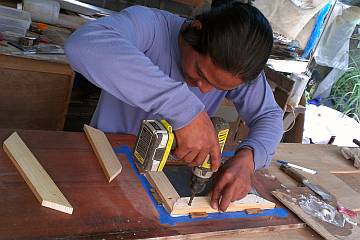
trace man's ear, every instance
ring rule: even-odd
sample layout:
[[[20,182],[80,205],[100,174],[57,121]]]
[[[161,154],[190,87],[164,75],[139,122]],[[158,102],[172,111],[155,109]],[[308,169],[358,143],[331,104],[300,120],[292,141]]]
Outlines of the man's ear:
[[[201,30],[202,28],[202,23],[198,20],[192,20],[190,24],[191,27],[197,30]]]

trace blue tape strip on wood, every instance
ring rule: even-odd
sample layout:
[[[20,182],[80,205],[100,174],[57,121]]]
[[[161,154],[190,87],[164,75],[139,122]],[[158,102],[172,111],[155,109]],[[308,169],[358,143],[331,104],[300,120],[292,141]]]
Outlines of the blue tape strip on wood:
[[[288,212],[282,208],[276,208],[268,210],[265,210],[258,214],[246,214],[244,211],[227,213],[209,213],[207,217],[203,218],[192,218],[189,216],[177,216],[175,217],[170,215],[163,206],[158,204],[154,198],[150,190],[151,186],[147,180],[146,177],[138,173],[133,157],[131,149],[127,146],[120,146],[113,149],[118,154],[124,154],[129,162],[133,170],[137,176],[145,190],[151,199],[159,215],[159,220],[161,224],[167,224],[175,226],[178,223],[196,222],[206,220],[219,220],[223,219],[244,218],[251,218],[272,216],[284,218],[288,216]],[[233,156],[234,152],[224,152],[222,156]]]

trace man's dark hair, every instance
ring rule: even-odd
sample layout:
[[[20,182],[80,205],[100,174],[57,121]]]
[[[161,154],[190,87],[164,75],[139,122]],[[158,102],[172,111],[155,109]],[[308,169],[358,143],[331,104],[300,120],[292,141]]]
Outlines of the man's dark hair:
[[[272,29],[269,23],[263,14],[256,8],[249,4],[245,4],[237,1],[222,0],[220,5],[218,0],[210,10],[195,17],[195,18],[201,22],[202,26],[200,30],[190,26],[186,27],[182,30],[181,35],[185,41],[193,47],[192,48],[201,54],[209,54],[214,64],[240,78],[243,82],[247,82],[256,78],[263,69],[269,57],[273,43],[273,38]]]

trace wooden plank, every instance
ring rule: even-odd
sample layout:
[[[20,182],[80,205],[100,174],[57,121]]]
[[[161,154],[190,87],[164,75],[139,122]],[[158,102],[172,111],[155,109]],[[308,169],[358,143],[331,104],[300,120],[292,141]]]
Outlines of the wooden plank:
[[[171,212],[171,215],[183,215],[190,214],[195,212],[199,212],[214,213],[219,212],[219,210],[211,208],[210,203],[210,196],[198,196],[200,197],[195,197],[190,207],[188,204],[190,197],[182,197],[176,201]],[[275,204],[263,198],[253,194],[249,194],[240,200],[232,202],[227,209],[226,212],[231,212],[242,211],[248,209],[252,209],[256,208],[261,209],[273,209],[275,206]]]
[[[291,163],[310,168],[318,171],[318,174],[314,175],[303,172],[301,173],[305,176],[312,182],[321,186],[337,198],[340,204],[348,208],[356,211],[360,210],[360,193],[355,190],[339,178],[334,175],[334,172],[341,172],[344,174],[360,174],[360,170],[353,167],[350,161],[346,160],[341,154],[338,146],[332,145],[325,145],[313,144],[309,145],[297,144],[286,144],[282,143],[278,147],[273,161],[269,169],[271,174],[275,175],[278,180],[283,184],[289,187],[294,187],[299,185],[293,179],[280,170],[278,165],[276,164],[276,160],[285,160]]]
[[[284,228],[275,230],[268,227],[268,231],[261,232],[257,232],[257,229],[253,229],[253,232],[249,231],[250,232],[232,231],[224,232],[212,235],[210,239],[223,240],[250,240],[248,239],[265,240],[273,239],[280,240],[318,240],[322,238],[318,234],[308,227],[304,228],[296,228],[298,229],[290,228],[286,229],[285,225]],[[197,240],[209,240],[209,236],[199,234],[196,237]]]
[[[162,171],[160,172],[151,171],[146,173],[146,177],[149,182],[152,186],[157,192],[162,200],[165,208],[169,213],[171,213],[174,206],[174,205],[180,197],[179,195],[167,177]]]
[[[73,208],[47,173],[38,161],[19,136],[15,131],[10,137],[5,140],[3,144],[3,148],[6,153],[22,176],[43,207],[46,207],[66,213],[72,214]]]
[[[351,173],[360,173],[360,169],[356,169],[353,165],[351,161],[346,160],[342,155],[340,151],[340,147],[335,145],[319,144],[309,144],[287,143],[282,143],[277,146],[275,157],[274,155],[274,160],[285,160],[298,165],[303,166],[317,170],[323,170],[327,172],[334,173],[346,172]]]
[[[31,71],[46,73],[51,73],[65,75],[71,75],[74,73],[70,66],[68,64],[57,62],[51,62],[51,59],[47,61],[43,60],[32,59],[25,57],[21,57],[2,54],[0,54],[0,56],[1,68],[14,70]]]
[[[356,226],[354,226],[346,222],[345,223],[344,227],[338,227],[305,213],[299,205],[297,200],[302,197],[306,196],[311,193],[305,188],[290,188],[292,189],[273,191],[272,194],[292,211],[308,225],[319,234],[324,238],[329,240],[348,239],[360,239],[360,229]]]
[[[103,132],[97,129],[91,127],[85,124],[84,126],[84,130],[89,141],[94,151],[106,177],[110,183],[121,171],[122,166],[113,149],[108,140]]]

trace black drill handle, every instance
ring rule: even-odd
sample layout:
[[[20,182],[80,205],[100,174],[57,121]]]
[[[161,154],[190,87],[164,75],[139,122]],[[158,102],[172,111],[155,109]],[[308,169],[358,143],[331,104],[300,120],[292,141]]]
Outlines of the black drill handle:
[[[281,170],[283,171],[288,175],[298,182],[301,183],[307,182],[308,180],[308,179],[299,173],[294,169],[293,168],[286,165],[287,164],[282,164],[280,167]]]
[[[356,139],[353,139],[353,143],[354,143],[360,147],[360,141]]]

